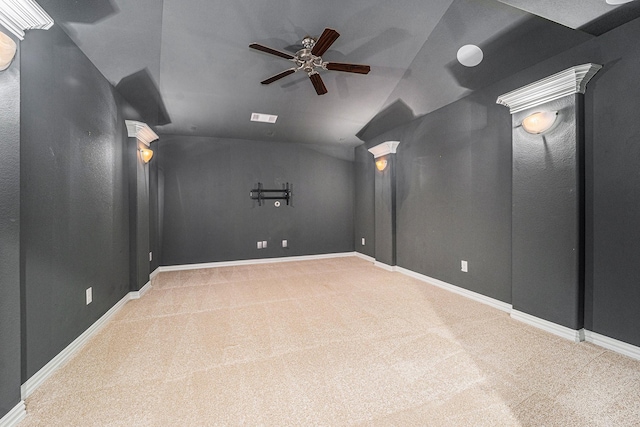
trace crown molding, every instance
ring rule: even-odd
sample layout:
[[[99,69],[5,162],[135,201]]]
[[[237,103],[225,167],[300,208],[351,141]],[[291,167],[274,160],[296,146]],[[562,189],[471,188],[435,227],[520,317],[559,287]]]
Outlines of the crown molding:
[[[159,139],[158,135],[145,123],[136,121],[129,120],[125,120],[126,125],[129,137],[134,137],[146,145],[150,147],[150,143],[154,141]]]
[[[25,30],[37,29],[48,30],[54,23],[53,19],[33,0],[2,0],[0,3],[0,24],[22,41],[25,35]]]
[[[571,94],[580,93],[584,94],[587,84],[590,80],[603,66],[591,63],[575,66],[500,96],[498,98],[496,102],[509,108],[512,114],[558,99]]]
[[[374,155],[374,159],[388,154],[395,154],[400,141],[388,141],[380,144],[367,150]]]

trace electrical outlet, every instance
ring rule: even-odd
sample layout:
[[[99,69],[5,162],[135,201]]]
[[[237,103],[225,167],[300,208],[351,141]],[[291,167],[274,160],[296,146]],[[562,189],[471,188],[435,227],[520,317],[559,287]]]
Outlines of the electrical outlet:
[[[152,261],[153,260],[153,256],[152,252],[149,252],[149,261]]]
[[[361,240],[361,245],[364,246],[365,246],[365,239],[363,236]]]
[[[262,246],[263,248],[267,248],[267,241],[262,241]]]
[[[263,243],[262,241],[258,241],[257,244],[257,249],[262,249],[263,247]]]
[[[286,240],[282,240],[282,246],[283,248],[287,248],[288,246],[288,241]]]
[[[462,260],[461,263],[461,271],[464,272],[468,272],[468,262],[464,260]]]
[[[92,287],[90,287],[86,289],[86,305],[89,305],[92,301]]]

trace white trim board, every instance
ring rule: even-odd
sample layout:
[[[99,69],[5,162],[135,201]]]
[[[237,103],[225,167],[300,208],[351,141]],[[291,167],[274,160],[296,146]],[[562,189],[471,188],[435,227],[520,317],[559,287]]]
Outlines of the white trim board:
[[[150,281],[157,276],[160,272],[160,270],[158,266],[154,271],[150,273],[149,279]]]
[[[344,253],[335,253],[314,255],[286,257],[268,258],[254,259],[234,261],[227,261],[193,264],[166,266],[162,266],[158,268],[159,272],[179,271],[212,268],[223,267],[273,263],[302,261],[328,259],[354,256],[354,252],[346,252]]]
[[[512,310],[510,316],[514,319],[555,335],[575,342],[581,342],[585,340],[585,334],[584,329],[576,330],[539,318],[517,310]]]
[[[512,305],[504,302],[487,296],[437,279],[397,266],[395,266],[393,270],[408,276],[449,291],[479,302],[508,313],[512,312]]]
[[[374,266],[385,270],[391,272],[397,272],[397,266],[391,266],[385,263],[384,263],[374,260]]]
[[[140,290],[136,291],[131,291],[129,294],[129,299],[133,300],[134,299],[139,299],[146,293],[150,290],[151,286],[151,281],[148,281]]]
[[[375,263],[375,258],[369,256],[358,252],[356,252],[353,254],[357,257],[370,262]]]
[[[22,400],[12,409],[5,415],[0,419],[0,427],[12,427],[17,426],[19,422],[23,420],[26,416],[26,407],[24,401]]]
[[[585,330],[585,337],[586,341],[615,352],[619,353],[637,360],[640,360],[640,347],[603,335],[591,331]]]
[[[512,305],[460,287],[442,281],[398,266],[392,266],[376,261],[372,257],[356,252],[354,256],[373,262],[375,266],[393,272],[398,272],[471,299],[491,306],[510,314],[511,318],[563,338],[576,342],[586,341],[604,348],[640,361],[640,347],[590,331],[582,329],[575,330],[513,309]]]

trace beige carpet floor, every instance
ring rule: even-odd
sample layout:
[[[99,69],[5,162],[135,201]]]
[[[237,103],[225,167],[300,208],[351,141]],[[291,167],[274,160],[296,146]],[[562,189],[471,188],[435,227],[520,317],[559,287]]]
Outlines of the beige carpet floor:
[[[89,343],[27,399],[28,416],[19,426],[188,426],[243,425],[302,426],[307,425],[444,426],[640,426],[640,362],[587,343],[575,344],[510,319],[508,314],[397,273],[386,272],[357,257],[324,260],[160,273],[153,281],[151,290],[141,299],[129,302]]]

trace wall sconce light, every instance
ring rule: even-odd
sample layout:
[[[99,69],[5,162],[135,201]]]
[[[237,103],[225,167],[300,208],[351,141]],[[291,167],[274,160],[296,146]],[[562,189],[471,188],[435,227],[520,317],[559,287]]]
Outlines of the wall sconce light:
[[[4,71],[9,67],[13,60],[15,56],[17,50],[17,46],[14,40],[2,32],[0,30],[0,71]]]
[[[143,148],[139,150],[141,154],[141,157],[145,164],[150,162],[149,161],[152,159],[154,153],[151,149],[145,148]]]
[[[376,168],[380,171],[386,170],[385,169],[388,163],[386,159],[377,159],[375,162]]]
[[[549,111],[547,112],[537,112],[530,115],[523,120],[521,125],[525,131],[531,134],[540,134],[548,130],[553,126],[556,121],[558,113],[557,111]]]

